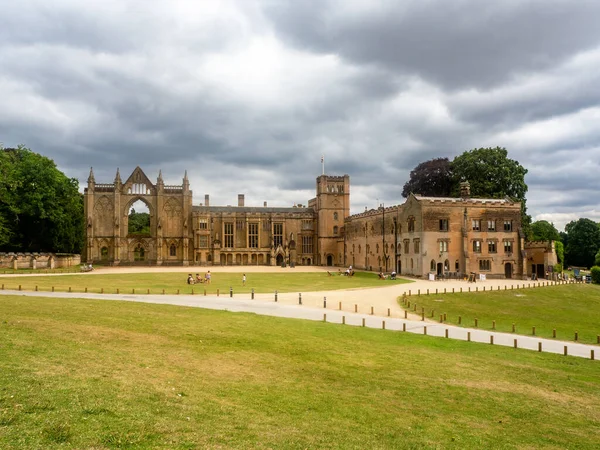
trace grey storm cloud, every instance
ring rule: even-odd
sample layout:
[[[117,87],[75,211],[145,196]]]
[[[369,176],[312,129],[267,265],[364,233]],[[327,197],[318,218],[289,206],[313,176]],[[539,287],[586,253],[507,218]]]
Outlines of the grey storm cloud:
[[[266,9],[281,36],[300,48],[313,48],[321,52],[335,52],[355,62],[379,65],[392,71],[416,75],[448,88],[485,87],[508,81],[514,74],[548,69],[577,51],[598,46],[597,19],[600,15],[600,3],[593,1],[572,2],[561,0],[508,0],[496,2],[485,2],[474,0],[445,1],[433,0],[398,2],[359,2],[364,6],[349,12],[340,1],[314,0],[301,2],[276,2]]]
[[[166,183],[178,184],[187,169],[196,203],[209,193],[213,204],[235,204],[238,193],[245,193],[248,205],[305,203],[313,194],[324,154],[326,173],[351,175],[352,211],[403,202],[400,193],[411,169],[426,159],[455,156],[474,147],[505,146],[510,156],[528,168],[528,211],[536,218],[554,221],[559,226],[582,215],[600,221],[600,207],[595,194],[600,188],[600,133],[596,130],[600,114],[600,32],[597,28],[599,1],[418,1],[328,0],[293,2],[268,0],[178,1],[170,2],[57,0],[51,3],[33,0],[28,2],[3,2],[3,23],[0,29],[0,99],[0,141],[5,147],[23,144],[54,159],[66,173],[84,183],[92,165],[98,182],[112,182],[118,166],[123,179],[139,164],[153,181],[161,168]]]

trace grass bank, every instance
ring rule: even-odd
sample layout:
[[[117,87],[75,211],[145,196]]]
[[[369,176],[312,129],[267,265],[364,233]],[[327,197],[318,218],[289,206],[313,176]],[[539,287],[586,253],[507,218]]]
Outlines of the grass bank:
[[[303,292],[388,286],[392,284],[410,283],[410,281],[401,279],[393,280],[379,280],[377,274],[366,272],[357,272],[351,277],[335,275],[330,276],[325,272],[269,273],[246,273],[247,279],[245,287],[242,283],[242,272],[237,273],[221,272],[212,273],[211,284],[202,283],[194,285],[186,284],[187,274],[182,272],[154,273],[86,274],[52,276],[0,277],[0,284],[4,284],[5,289],[18,289],[19,284],[25,290],[34,291],[36,286],[40,291],[50,291],[53,287],[58,291],[67,291],[70,287],[73,292],[84,292],[86,287],[90,293],[102,291],[115,293],[118,288],[121,293],[130,292],[135,289],[140,293],[145,293],[149,288],[151,293],[161,293],[163,289],[168,293],[174,293],[179,289],[181,294],[190,294],[193,288],[195,293],[203,292],[206,288],[208,294],[215,293],[219,289],[221,293],[228,292],[230,287],[237,293],[249,293],[253,288],[256,293],[285,292]]]
[[[600,286],[588,284],[570,284],[523,289],[464,293],[433,294],[407,297],[412,306],[406,309],[413,310],[416,303],[418,313],[424,307],[426,317],[438,321],[440,314],[446,314],[446,323],[458,325],[461,316],[461,326],[474,327],[476,318],[481,329],[493,330],[493,320],[497,331],[512,332],[513,323],[517,334],[531,335],[535,326],[536,335],[546,338],[552,338],[556,329],[556,339],[567,340],[574,340],[577,330],[579,342],[588,343],[596,343],[600,334]],[[401,307],[406,307],[401,300]]]
[[[600,366],[597,361],[372,329],[172,306],[84,300],[0,297],[0,448],[446,448],[450,449],[513,448],[596,448],[600,438]]]

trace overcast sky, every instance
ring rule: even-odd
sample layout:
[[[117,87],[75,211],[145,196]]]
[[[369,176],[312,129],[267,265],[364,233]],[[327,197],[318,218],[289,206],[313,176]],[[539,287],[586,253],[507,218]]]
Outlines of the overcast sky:
[[[552,220],[560,230],[570,220],[587,217],[600,222],[600,0],[452,0],[342,0],[136,1],[114,0],[0,0],[2,15],[0,30],[0,140],[6,148],[22,144],[55,160],[60,169],[84,184],[92,165],[98,182],[112,182],[119,166],[123,181],[138,164],[154,182],[161,168],[166,184],[179,184],[187,168],[196,205],[209,193],[212,205],[237,205],[237,193],[245,193],[246,206],[289,206],[312,199],[324,154],[326,174],[350,174],[352,212],[404,202],[400,194],[413,166],[434,157],[452,157],[476,147],[503,146],[527,169],[528,209],[534,220]]]

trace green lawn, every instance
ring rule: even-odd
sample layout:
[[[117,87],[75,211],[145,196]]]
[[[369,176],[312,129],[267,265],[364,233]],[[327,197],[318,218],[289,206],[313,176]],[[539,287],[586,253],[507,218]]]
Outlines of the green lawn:
[[[181,449],[212,448],[329,448],[560,449],[565,448],[596,449],[600,440],[600,365],[597,361],[381,330],[180,307],[122,302],[1,296],[0,305],[0,448],[158,448]]]
[[[195,293],[203,292],[205,288],[208,293],[226,292],[232,287],[235,293],[249,293],[253,288],[256,293],[283,292],[302,292],[387,286],[394,283],[398,284],[411,282],[403,279],[391,280],[379,280],[376,274],[368,272],[357,272],[351,277],[335,275],[330,276],[325,272],[255,273],[247,273],[246,286],[242,286],[242,273],[217,272],[212,274],[212,281],[210,285],[205,284],[187,285],[187,274],[182,272],[176,273],[171,272],[163,273],[86,274],[53,276],[9,277],[0,277],[0,284],[4,284],[6,289],[17,289],[20,284],[23,290],[35,290],[36,285],[41,291],[49,291],[53,287],[58,291],[66,291],[70,288],[76,292],[83,292],[87,286],[89,292],[99,292],[102,288],[107,292],[115,293],[117,288],[122,293],[131,293],[133,288],[139,293],[146,293],[148,288],[153,293],[161,293],[163,289],[168,293],[174,293],[179,289],[182,294],[190,293],[193,288]]]
[[[491,330],[495,319],[497,331],[512,332],[512,324],[515,323],[516,333],[532,335],[532,327],[536,327],[536,335],[551,339],[555,328],[557,340],[573,340],[577,330],[579,340],[585,343],[597,343],[597,337],[600,333],[600,286],[588,284],[569,284],[563,285],[489,292],[420,295],[407,297],[411,304],[410,311],[416,303],[418,312],[425,308],[426,317],[430,318],[433,309],[435,319],[439,320],[439,314],[447,314],[447,323],[458,324],[458,317],[462,316],[462,326],[474,327],[474,319],[478,318],[478,328]],[[400,299],[400,305],[404,306]]]

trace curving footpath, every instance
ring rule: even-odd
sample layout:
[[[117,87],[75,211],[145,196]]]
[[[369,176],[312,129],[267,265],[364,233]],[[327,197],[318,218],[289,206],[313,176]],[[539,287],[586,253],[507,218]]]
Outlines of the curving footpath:
[[[236,312],[246,312],[278,317],[320,321],[357,326],[407,332],[445,338],[504,346],[595,359],[595,351],[600,350],[599,346],[497,332],[415,320],[418,316],[410,315],[408,319],[387,316],[393,308],[385,309],[390,303],[387,295],[383,296],[382,301],[371,301],[378,305],[378,310],[373,309],[373,314],[356,313],[338,309],[340,301],[350,302],[357,301],[358,297],[362,299],[377,297],[372,289],[347,291],[331,291],[307,295],[300,306],[298,294],[278,294],[276,303],[272,294],[257,294],[252,301],[247,294],[235,296],[160,295],[106,294],[51,292],[28,292],[13,290],[2,290],[0,294],[39,297],[127,301],[203,308]],[[393,291],[401,295],[409,287],[414,288],[417,283],[408,285],[396,285]],[[394,297],[396,312],[401,309],[397,304]],[[323,304],[323,298],[327,298],[327,305]]]

